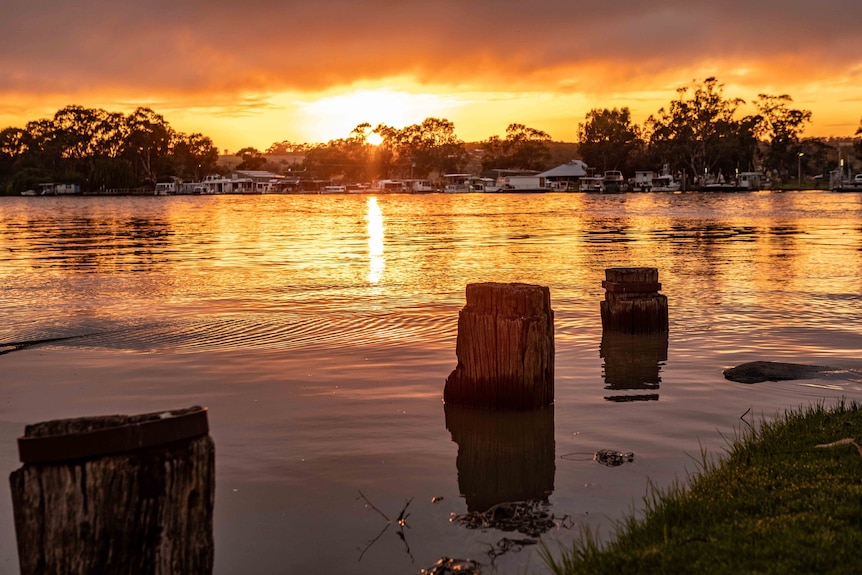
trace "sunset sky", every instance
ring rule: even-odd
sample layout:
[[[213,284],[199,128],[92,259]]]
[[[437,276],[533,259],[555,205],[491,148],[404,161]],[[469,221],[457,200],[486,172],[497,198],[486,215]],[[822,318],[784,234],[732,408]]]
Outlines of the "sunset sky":
[[[725,85],[725,96],[753,100],[758,93],[791,95],[795,106],[814,112],[806,136],[853,136],[862,118],[862,5],[858,0],[735,0],[707,1],[653,0],[317,0],[311,1],[237,0],[85,0],[79,3],[57,0],[0,0],[0,129],[47,117],[69,104],[127,113],[139,106],[150,106],[180,132],[204,132],[221,150],[253,146],[263,150],[278,141],[315,142],[344,137],[360,122],[401,127],[434,117],[450,119],[462,141],[476,141],[505,133],[506,126],[515,122],[546,131],[555,140],[575,142],[578,124],[590,109],[628,106],[638,124],[676,97],[675,89],[714,75]]]

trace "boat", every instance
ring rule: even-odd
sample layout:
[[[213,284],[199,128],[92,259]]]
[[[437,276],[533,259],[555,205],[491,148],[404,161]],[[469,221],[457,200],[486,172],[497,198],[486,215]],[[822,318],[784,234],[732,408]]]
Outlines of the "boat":
[[[830,174],[830,190],[837,192],[862,192],[862,173],[857,174],[852,179],[848,176],[844,177],[840,170],[836,170]]]
[[[758,172],[739,172],[735,178],[729,181],[725,181],[720,176],[719,181],[708,183],[701,187],[701,191],[734,192],[756,191],[763,188],[763,176]]]
[[[591,175],[589,176],[584,176],[580,178],[579,187],[580,192],[602,193],[604,190],[604,176],[599,176]]]
[[[443,191],[446,193],[461,193],[482,192],[486,191],[480,186],[476,186],[470,181],[476,177],[471,174],[459,173],[452,173],[442,175],[444,183]]]
[[[652,191],[653,185],[653,181],[656,177],[655,171],[636,171],[635,176],[629,183],[630,190],[634,192],[648,192]]]
[[[371,190],[368,185],[363,183],[356,183],[352,184],[346,184],[346,192],[353,194],[366,193]]]
[[[378,193],[403,193],[407,191],[406,185],[402,180],[385,179],[383,180],[379,180],[373,183],[372,188],[367,190]]]
[[[626,191],[625,179],[624,178],[621,171],[617,170],[609,170],[604,173],[602,193],[617,193]]]
[[[661,174],[654,176],[651,182],[651,191],[658,192],[675,192],[680,190],[681,186],[681,182],[676,179],[670,172],[669,166],[665,164],[662,169]]]
[[[413,179],[409,180],[405,180],[404,183],[405,191],[412,193],[430,193],[435,191],[434,185],[430,180],[424,179]]]
[[[549,192],[551,188],[544,177],[537,175],[510,175],[502,178],[502,186],[495,186],[497,189],[491,190],[486,188],[485,191],[509,192],[520,193],[526,193]]]
[[[348,188],[344,185],[327,185],[323,187],[320,193],[325,194],[346,193]]]
[[[32,189],[27,189],[29,190],[22,191],[21,194],[23,196],[36,196],[38,195],[36,191]]]

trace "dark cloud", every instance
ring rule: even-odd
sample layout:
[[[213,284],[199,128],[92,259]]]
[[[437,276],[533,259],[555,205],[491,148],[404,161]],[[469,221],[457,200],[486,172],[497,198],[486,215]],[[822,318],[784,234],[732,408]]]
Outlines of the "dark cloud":
[[[0,22],[0,91],[52,90],[69,92],[97,86],[116,91],[212,91],[313,89],[410,73],[421,81],[497,89],[508,86],[528,87],[536,82],[558,82],[560,86],[589,87],[590,79],[579,75],[579,69],[595,74],[604,69],[614,79],[644,82],[664,70],[696,68],[703,60],[756,67],[764,74],[773,60],[799,62],[799,69],[779,72],[813,76],[838,73],[853,59],[862,60],[862,3],[842,1],[677,2],[536,0],[530,2],[507,0],[316,0],[312,2],[278,2],[269,0],[188,2],[152,0],[72,3],[55,0],[11,0],[3,3],[4,18]],[[599,85],[608,78],[596,76]]]

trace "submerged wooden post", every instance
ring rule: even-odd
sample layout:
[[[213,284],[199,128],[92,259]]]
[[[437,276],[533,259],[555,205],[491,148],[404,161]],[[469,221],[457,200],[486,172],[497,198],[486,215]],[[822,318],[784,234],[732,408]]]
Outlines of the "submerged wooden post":
[[[550,306],[550,292],[548,287],[518,283],[491,283],[468,284],[466,288],[466,304],[459,314],[456,353],[458,360],[457,366],[447,379],[444,388],[444,401],[448,404],[478,407],[526,409],[550,405],[553,401],[554,355],[553,312]]]
[[[196,407],[182,410],[131,416],[109,416],[49,421],[27,426],[18,443],[23,467],[11,473],[10,480],[21,574],[121,574],[136,573],[159,574],[212,574],[213,564],[214,445],[208,434],[207,409]]]
[[[658,268],[606,268],[606,280],[601,283],[606,290],[605,299],[601,303],[601,315],[603,330],[614,332],[635,334],[642,333],[660,333],[668,331],[668,305],[666,296],[658,293],[661,288],[658,278]]]

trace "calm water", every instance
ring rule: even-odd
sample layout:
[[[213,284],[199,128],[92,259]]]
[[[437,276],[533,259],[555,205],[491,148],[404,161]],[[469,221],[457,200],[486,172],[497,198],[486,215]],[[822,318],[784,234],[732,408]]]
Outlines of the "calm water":
[[[573,540],[585,526],[607,536],[620,516],[639,506],[649,482],[665,487],[694,469],[702,447],[719,455],[733,431],[797,405],[843,397],[862,399],[862,195],[820,192],[764,193],[749,194],[313,196],[82,198],[0,198],[0,343],[70,337],[0,355],[0,470],[6,475],[19,466],[15,441],[25,424],[48,419],[206,405],[217,454],[216,573],[416,573],[444,556],[479,560],[496,573],[542,572],[535,545],[506,547],[505,538],[524,542],[525,533],[466,528],[449,517],[513,498],[544,500],[556,523],[541,536],[552,545]],[[478,281],[526,282],[550,286],[555,317],[556,404],[541,414],[502,418],[443,409],[442,384],[455,364],[456,323],[466,284]],[[604,268],[618,266],[657,266],[670,306],[670,340],[642,342],[640,349],[603,340],[599,314]],[[722,369],[756,359],[817,363],[849,370],[823,379],[744,386],[724,380]],[[0,486],[0,573],[18,571],[8,483]],[[634,462],[608,468],[591,459],[602,448],[635,453]],[[394,521],[410,500],[404,528]],[[391,526],[365,500],[393,520]]]

